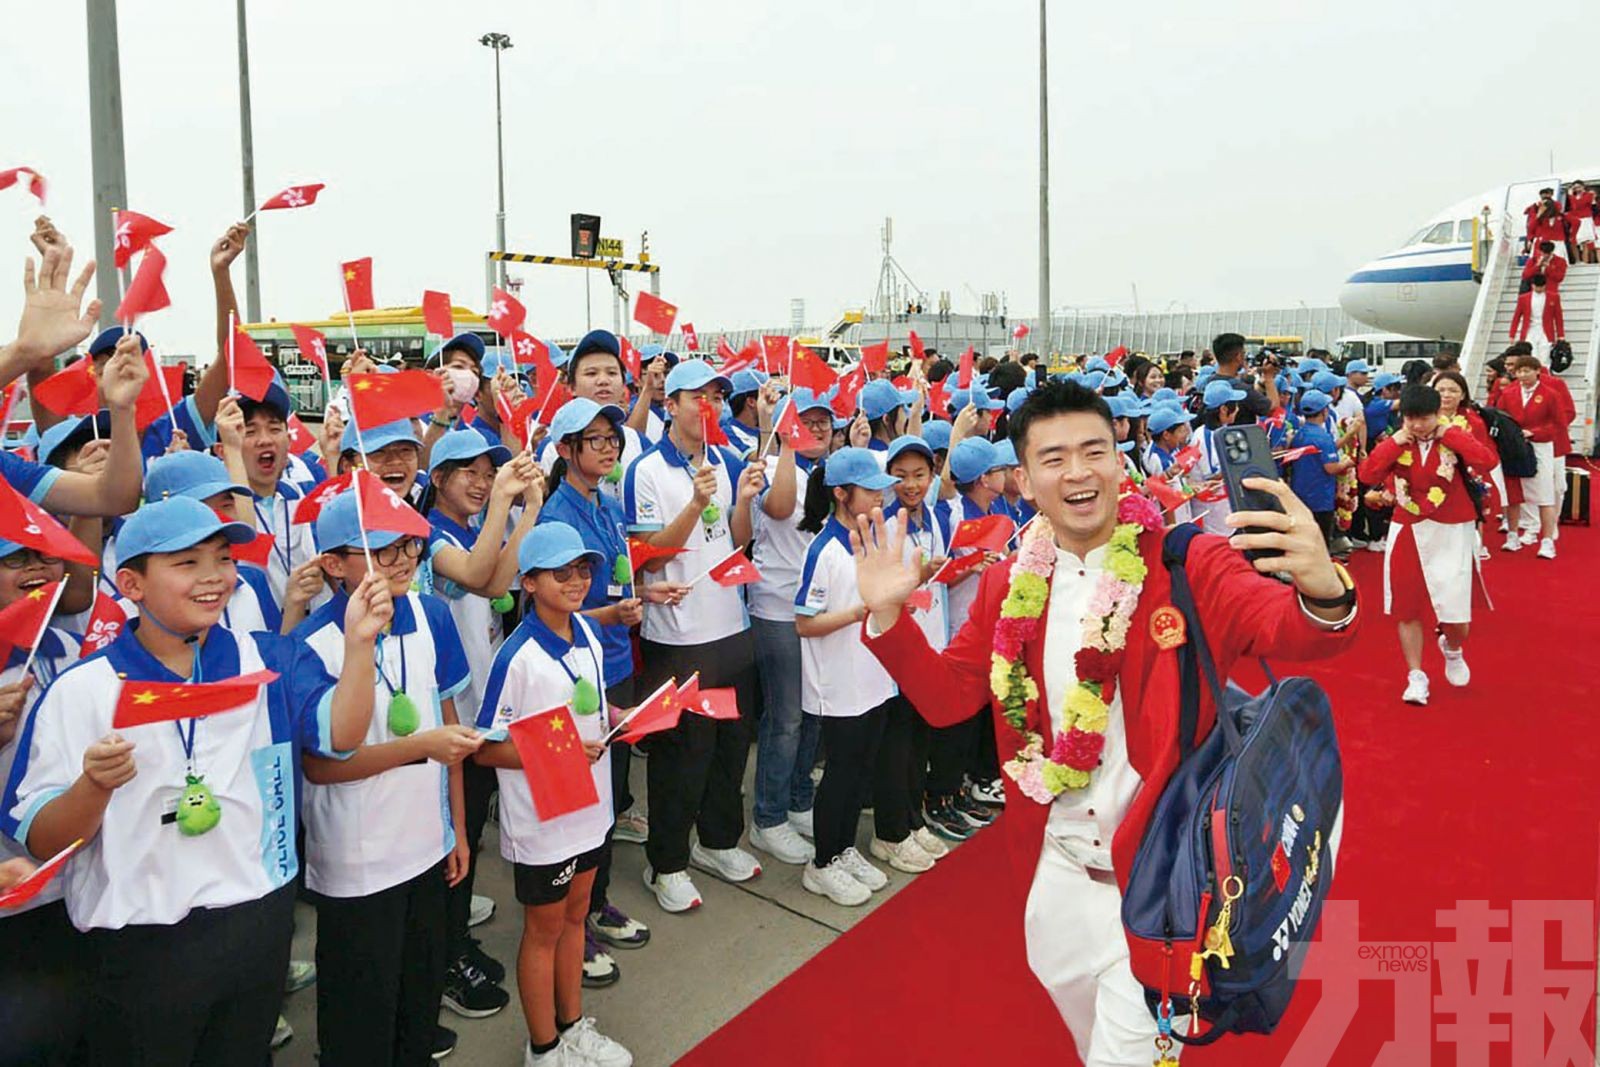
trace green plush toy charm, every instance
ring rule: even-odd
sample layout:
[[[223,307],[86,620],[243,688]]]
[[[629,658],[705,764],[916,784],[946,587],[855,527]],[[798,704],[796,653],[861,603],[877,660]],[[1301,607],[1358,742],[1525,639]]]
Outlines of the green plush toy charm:
[[[221,806],[203,780],[203,776],[186,775],[186,785],[178,803],[175,819],[179,831],[186,836],[199,836],[213,829],[221,819]]]
[[[614,485],[620,483],[623,478],[623,466],[619,463],[613,467],[611,471],[605,476],[604,481]]]
[[[716,523],[720,518],[722,514],[720,506],[715,503],[711,503],[703,510],[701,515],[702,521],[705,525],[710,526]]]
[[[420,715],[414,702],[404,690],[394,692],[388,705],[387,720],[390,732],[401,737],[407,736],[415,732],[420,723]]]
[[[515,599],[509,592],[497,597],[493,598],[490,602],[491,609],[498,614],[504,614],[510,612],[515,607]]]
[[[600,700],[598,690],[592,681],[586,677],[580,677],[576,682],[571,703],[571,708],[576,715],[591,715],[597,713],[600,709]]]
[[[623,585],[630,584],[633,580],[633,575],[629,558],[625,555],[619,555],[614,561],[612,580],[614,584]]]

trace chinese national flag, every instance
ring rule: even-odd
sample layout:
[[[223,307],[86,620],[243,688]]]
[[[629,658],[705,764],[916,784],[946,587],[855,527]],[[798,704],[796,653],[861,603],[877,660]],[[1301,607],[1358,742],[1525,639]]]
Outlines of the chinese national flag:
[[[684,706],[678,698],[678,688],[673,679],[664,683],[635,709],[618,720],[616,725],[624,731],[620,735],[619,740],[632,744],[651,734],[674,728],[678,722]]]
[[[152,244],[142,254],[138,268],[124,295],[115,317],[121,323],[130,324],[140,315],[169,307],[171,302],[162,280],[167,258]]]
[[[957,389],[971,389],[975,365],[975,348],[970,344],[961,355],[958,367],[957,382]]]
[[[864,366],[858,363],[838,379],[836,393],[830,403],[834,414],[840,418],[851,418],[856,414],[857,398],[865,384],[865,373]]]
[[[684,710],[714,720],[736,720],[740,717],[736,697],[736,692],[732,687],[699,690],[697,686],[694,702],[684,704]]]
[[[650,293],[641,290],[638,294],[632,318],[655,333],[665,335],[671,334],[678,310],[677,306],[665,301]]]
[[[1107,354],[1106,359],[1108,364],[1112,367],[1116,367],[1120,361],[1128,355],[1128,349],[1124,345],[1120,345]]]
[[[838,375],[828,366],[822,357],[804,346],[796,345],[789,369],[791,385],[795,387],[805,387],[811,389],[813,393],[820,396],[833,386],[838,380]]]
[[[303,325],[291,324],[290,329],[295,339],[301,357],[317,366],[325,382],[331,377],[327,361],[325,335],[321,332]]]
[[[984,562],[987,557],[983,552],[975,551],[959,556],[951,557],[932,577],[930,581],[948,585],[953,585],[964,577],[975,567]]]
[[[539,819],[545,822],[599,803],[590,763],[570,710],[563,705],[509,723],[508,733],[520,758]]]
[[[373,258],[369,256],[341,264],[346,307],[348,311],[369,310],[374,309],[373,284]]]
[[[719,585],[730,588],[759,581],[762,576],[741,548],[708,570],[708,576]]]
[[[230,369],[232,387],[241,394],[257,401],[264,400],[273,382],[274,370],[257,344],[242,328],[235,326],[234,347]]]
[[[797,407],[791,398],[786,398],[783,411],[776,423],[776,432],[785,445],[797,451],[819,448],[821,444],[800,419]]]
[[[724,338],[718,341],[717,353],[721,361],[720,371],[723,375],[730,376],[740,370],[749,369],[755,366],[760,356],[760,345],[753,342],[736,354]]]
[[[57,415],[65,416],[94,415],[100,408],[98,385],[94,372],[92,359],[85,356],[39,383],[33,389],[32,400]]]
[[[445,397],[441,380],[433,374],[420,370],[406,370],[388,374],[364,373],[345,375],[344,380],[348,388],[352,416],[362,427],[372,427],[434,411],[444,405]]]
[[[166,415],[175,397],[181,397],[184,379],[187,372],[187,363],[181,363],[174,366],[161,366],[157,362],[153,348],[144,354],[150,374],[136,401],[136,427],[141,433],[162,416]]]
[[[564,404],[573,399],[575,394],[560,380],[554,380],[537,408],[537,421],[540,425],[547,426],[551,425],[556,414]]]
[[[263,568],[267,567],[275,542],[274,536],[269,533],[258,533],[252,541],[231,546],[231,554],[236,563],[247,563]],[[233,517],[219,512],[219,516],[225,521],[233,521]]]
[[[521,328],[526,318],[525,308],[517,299],[503,289],[497,287],[493,289],[490,307],[486,320],[489,328],[502,335],[507,335]]]
[[[1015,525],[1012,519],[1004,515],[987,515],[979,518],[963,521],[956,527],[948,547],[951,552],[967,548],[973,548],[996,552],[1003,551],[1014,532]]]
[[[948,378],[930,384],[928,392],[928,404],[930,413],[937,417],[947,419],[951,418]]]
[[[46,181],[44,177],[30,167],[18,167],[4,170],[0,170],[0,191],[17,183],[21,175],[25,174],[29,176],[27,186],[30,193],[35,196],[41,205],[45,204],[46,192]]]
[[[1170,484],[1163,475],[1147,477],[1144,484],[1144,492],[1157,502],[1164,511],[1169,511],[1183,504],[1188,498],[1185,493]]]
[[[699,401],[704,443],[709,446],[715,445],[722,446],[729,445],[730,441],[720,423],[721,404],[702,397]]]
[[[104,648],[120,635],[127,621],[126,612],[117,600],[101,590],[97,590],[95,602],[86,626],[86,631],[81,643],[81,657],[87,657]]]
[[[425,328],[427,332],[446,339],[455,335],[450,297],[447,293],[429,290],[423,293],[422,306]]]
[[[909,332],[909,343],[913,359],[920,362],[925,358],[925,346],[922,340],[914,329]]]
[[[21,396],[24,379],[17,379],[0,388],[0,433],[4,432],[11,420],[12,413]]]
[[[889,344],[885,341],[878,343],[861,347],[861,353],[862,361],[869,373],[874,374],[880,373],[887,369]]]
[[[304,185],[289,187],[267,200],[259,207],[258,211],[301,208],[313,204],[321,190],[325,188],[325,183],[313,183]]]
[[[682,324],[681,331],[685,338],[685,347],[687,351],[692,351],[699,352],[699,347],[698,336],[692,323],[686,322]]]
[[[632,571],[637,572],[652,560],[676,556],[687,550],[683,548],[657,547],[636,538],[628,538],[628,546],[630,567]]]
[[[39,894],[64,867],[67,861],[83,845],[83,839],[77,839],[31,873],[0,893],[0,911],[18,907],[30,901]]]
[[[329,479],[318,485],[296,503],[292,518],[294,524],[303,524],[314,522],[322,509],[335,497],[350,487],[352,476],[350,472]]]
[[[58,581],[31,589],[0,611],[0,652],[7,656],[13,648],[31,650],[35,648],[49,624],[62,584]]]
[[[372,473],[362,470],[359,479],[360,502],[365,526],[369,531],[387,531],[425,538],[431,537],[431,527],[426,519]]]
[[[121,210],[115,213],[114,266],[119,269],[126,267],[133,255],[148,248],[153,239],[171,232],[172,227],[135,211]]]
[[[0,537],[19,545],[35,549],[44,554],[96,567],[100,564],[99,558],[44,509],[19,493],[6,481],[0,481]]]
[[[636,382],[640,379],[642,371],[642,363],[641,356],[637,348],[625,337],[619,337],[619,357],[629,376]]]
[[[765,373],[772,375],[788,375],[790,368],[790,361],[792,350],[790,337],[785,336],[762,336],[761,341],[761,351]]]
[[[215,683],[168,683],[148,681],[126,680],[122,684],[114,711],[113,728],[119,729],[239,710],[253,706],[260,687],[277,679],[279,675],[269,669]]]

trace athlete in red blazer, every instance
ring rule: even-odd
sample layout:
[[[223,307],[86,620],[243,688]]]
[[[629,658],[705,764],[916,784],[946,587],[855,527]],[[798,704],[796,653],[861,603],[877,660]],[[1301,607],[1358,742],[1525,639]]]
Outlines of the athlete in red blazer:
[[[1560,299],[1557,292],[1546,287],[1544,291],[1545,300],[1541,323],[1544,341],[1553,342],[1564,338],[1564,322]],[[1532,295],[1540,290],[1536,289],[1519,294],[1510,328],[1510,335],[1513,340],[1526,340],[1532,324]]]
[[[1545,274],[1547,292],[1557,292],[1567,272],[1568,266],[1566,260],[1554,253],[1554,241],[1541,242],[1534,254],[1529,255],[1522,271],[1521,278],[1524,282],[1529,282],[1537,274]],[[1548,249],[1543,246],[1550,245]]]

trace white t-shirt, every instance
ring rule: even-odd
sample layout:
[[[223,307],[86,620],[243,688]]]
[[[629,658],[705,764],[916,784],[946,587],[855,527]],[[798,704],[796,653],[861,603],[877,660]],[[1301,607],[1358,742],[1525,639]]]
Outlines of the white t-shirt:
[[[1234,532],[1226,523],[1226,518],[1231,512],[1231,505],[1225,495],[1221,500],[1205,501],[1196,496],[1188,502],[1193,520],[1201,525],[1205,532],[1226,536]],[[1222,473],[1216,440],[1216,430],[1202,426],[1196,432],[1194,443],[1200,452],[1200,457],[1193,469],[1194,480],[1198,484]]]
[[[889,674],[863,643],[859,624],[851,624],[820,637],[802,637],[802,711],[820,716],[851,717],[866,713],[899,693]],[[795,614],[809,616],[858,608],[863,604],[858,594],[855,563],[846,528],[831,516],[808,550],[795,601]]]
[[[455,845],[446,766],[425,760],[362,779],[326,785],[307,783],[303,813],[306,836],[306,885],[312,891],[339,898],[366,896],[408,881],[444,858]],[[388,712],[393,692],[405,691],[418,710],[417,733],[443,725],[442,701],[457,696],[469,683],[468,663],[448,607],[437,597],[409,593],[395,601],[392,627],[378,642],[374,710],[363,745],[381,744],[401,737],[390,728]],[[299,644],[297,667],[338,677],[344,668],[343,614],[348,599],[343,593],[315,611],[291,633],[291,640]]]
[[[480,729],[502,730],[512,722],[571,702],[577,678],[589,678],[600,696],[600,711],[593,715],[572,714],[581,739],[595,742],[605,737],[610,716],[605,698],[604,651],[592,626],[581,615],[573,615],[573,641],[569,644],[549,629],[535,613],[530,612],[499,648],[485,686],[484,699],[476,721]],[[496,768],[500,789],[499,815],[501,854],[510,862],[532,866],[561,863],[601,845],[612,823],[610,749],[591,765],[599,803],[544,821],[539,818],[523,768]]]
[[[281,638],[259,637],[215,626],[201,646],[196,682],[216,682],[266,669],[277,671],[281,679],[260,689],[252,703],[200,718],[119,728],[118,732],[135,746],[136,776],[113,792],[97,834],[71,859],[61,877],[69,916],[78,929],[118,929],[131,924],[176,925],[195,908],[221,908],[258,899],[293,880],[298,868],[295,851],[295,742],[311,751],[339,758],[331,745],[331,677],[288,664],[290,649]],[[148,681],[183,683],[137,642],[137,621],[100,654],[68,667],[39,700],[26,739],[21,739],[12,776],[21,784],[6,797],[8,834],[24,842],[39,810],[79,779],[85,750],[111,731],[115,707],[123,686]],[[190,773],[200,776],[222,808],[221,820],[208,833],[182,835],[171,818]],[[193,759],[186,758],[185,745],[192,724]]]
[[[693,499],[693,475],[690,462],[667,436],[630,466],[624,480],[624,506],[630,534],[662,531]],[[648,605],[641,628],[642,638],[658,643],[685,646],[712,642],[747,629],[748,620],[741,592],[706,578],[699,581],[677,606]],[[717,486],[713,502],[721,512],[711,524],[697,519],[692,524],[682,552],[668,560],[659,574],[662,580],[686,583],[695,580],[733,553],[736,547],[730,531],[736,487],[744,466],[728,450],[715,447],[707,450],[707,460],[714,466]]]
[[[795,595],[807,551],[815,535],[799,530],[812,462],[796,456],[796,493],[794,509],[788,518],[779,521],[765,514],[764,504],[778,466],[778,456],[765,459],[768,485],[752,506],[752,524],[754,537],[753,562],[763,578],[747,587],[749,614],[763,620],[780,622],[793,620],[795,613]]]
[[[303,489],[281,480],[277,492],[270,497],[257,497],[254,502],[257,532],[273,535],[274,543],[268,557],[267,576],[273,598],[280,607],[284,601],[288,578],[291,571],[317,555],[314,543],[311,523],[294,523],[292,518],[295,507],[304,494]],[[331,594],[323,592],[312,603],[325,603]]]
[[[976,597],[982,574],[974,570],[967,572],[955,582],[947,587],[947,608],[949,631],[953,636],[966,621]],[[952,536],[954,530],[961,522],[981,518],[990,513],[981,509],[963,494],[950,501],[952,510],[951,523]],[[950,553],[950,557],[963,557],[982,550],[970,548],[963,548]]]
[[[459,722],[468,723],[475,721],[480,703],[482,682],[486,678],[496,651],[504,637],[502,616],[492,608],[490,598],[470,592],[431,571],[431,592],[445,601],[456,624],[459,637],[466,655],[469,671],[468,685],[455,698]],[[429,545],[429,560],[444,545],[470,553],[481,530],[464,531],[451,520],[437,512],[429,516],[434,532]]]
[[[66,631],[51,627],[43,635],[31,669],[34,685],[25,696],[23,708],[16,723],[16,731],[9,743],[0,746],[0,791],[9,781],[20,738],[27,734],[32,713],[42,693],[58,674],[76,662],[80,652],[79,639]],[[30,901],[15,908],[0,910],[0,921],[63,898],[63,879],[57,878],[49,883]],[[0,802],[0,861],[29,855],[25,847],[7,835],[11,829],[5,814],[11,806],[9,802]],[[0,673],[0,686],[12,685],[22,680],[27,650],[14,648]]]
[[[948,543],[952,535],[951,510],[948,500],[930,504],[934,494],[931,488],[921,507],[922,519],[907,526],[907,550],[920,562],[948,556]],[[931,598],[928,609],[907,608],[934,650],[943,650],[950,640],[948,588],[945,584],[930,582],[926,587]],[[897,499],[892,499],[885,506],[884,515],[904,525],[907,521],[906,514]]]

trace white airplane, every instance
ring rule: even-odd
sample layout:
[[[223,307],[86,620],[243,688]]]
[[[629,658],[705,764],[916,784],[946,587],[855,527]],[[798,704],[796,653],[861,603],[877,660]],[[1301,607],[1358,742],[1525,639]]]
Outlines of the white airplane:
[[[1538,199],[1539,188],[1554,187],[1562,199],[1566,183],[1580,178],[1593,187],[1600,178],[1600,166],[1510,183],[1458,202],[1437,213],[1399,247],[1363,265],[1347,279],[1339,294],[1339,306],[1354,318],[1375,328],[1414,337],[1458,341],[1463,340],[1480,287],[1474,277],[1474,222],[1479,242],[1477,270],[1481,270],[1488,250],[1485,222],[1494,229],[1503,215],[1509,215],[1516,235],[1522,235],[1524,209]]]

